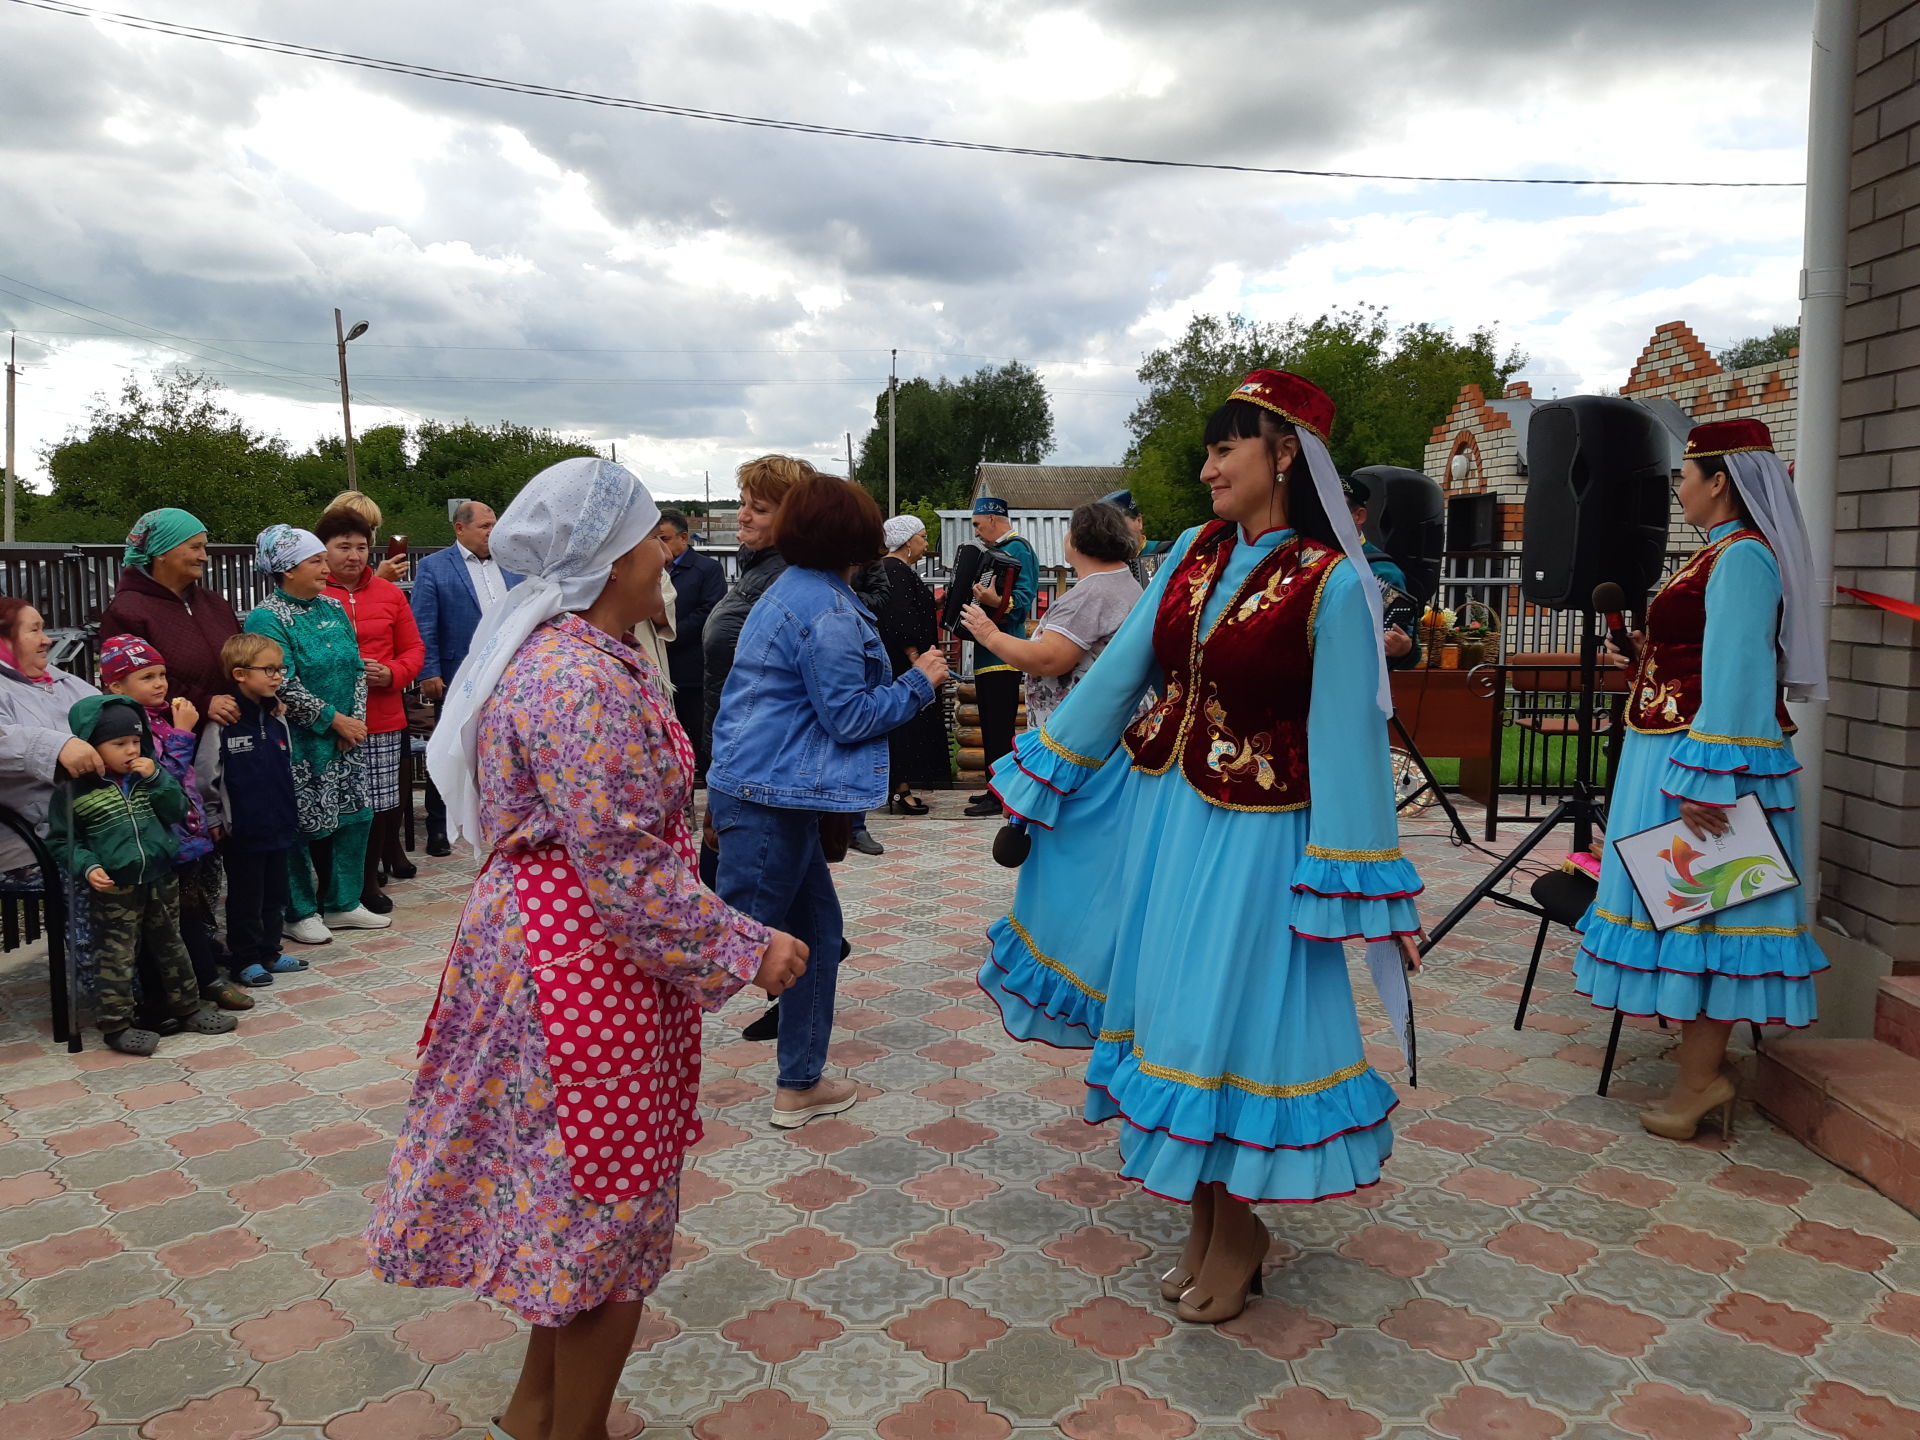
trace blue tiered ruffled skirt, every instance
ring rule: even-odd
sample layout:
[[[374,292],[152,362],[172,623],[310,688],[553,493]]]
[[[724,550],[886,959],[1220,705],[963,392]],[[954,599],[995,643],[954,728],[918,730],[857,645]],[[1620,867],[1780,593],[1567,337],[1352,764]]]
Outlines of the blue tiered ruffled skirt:
[[[1601,1007],[1674,1020],[1750,1021],[1804,1028],[1817,1016],[1813,976],[1828,965],[1808,930],[1806,885],[1728,908],[1713,919],[1656,932],[1624,866],[1608,852],[1594,904],[1578,927],[1585,933],[1574,967],[1576,989]],[[1800,832],[1794,776],[1799,769],[1789,742],[1781,748],[1702,742],[1682,732],[1666,735],[1626,732],[1607,825],[1611,835],[1625,836],[1678,818],[1681,798],[1727,807],[1747,793],[1757,794],[1789,862],[1800,872]]]
[[[1354,861],[1307,857],[1309,810],[1253,814],[1209,805],[1177,774],[1135,774],[1122,750],[1096,771],[1059,757],[1029,731],[994,772],[994,789],[1014,812],[1034,823],[1035,844],[1021,874],[1014,913],[994,923],[980,981],[1016,1038],[1093,1051],[1086,1071],[1088,1122],[1121,1119],[1122,1174],[1161,1196],[1186,1202],[1202,1183],[1219,1182],[1245,1200],[1304,1202],[1345,1194],[1376,1183],[1391,1146],[1392,1087],[1365,1060],[1341,938],[1414,932],[1418,877],[1406,859]]]

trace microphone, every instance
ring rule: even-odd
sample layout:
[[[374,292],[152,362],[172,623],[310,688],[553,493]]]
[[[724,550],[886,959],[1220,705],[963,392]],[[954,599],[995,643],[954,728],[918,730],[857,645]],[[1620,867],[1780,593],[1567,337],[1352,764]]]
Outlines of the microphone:
[[[1607,581],[1595,586],[1591,597],[1593,609],[1603,615],[1610,642],[1632,665],[1637,659],[1636,648],[1630,634],[1623,613],[1627,609],[1625,592],[1618,583]]]

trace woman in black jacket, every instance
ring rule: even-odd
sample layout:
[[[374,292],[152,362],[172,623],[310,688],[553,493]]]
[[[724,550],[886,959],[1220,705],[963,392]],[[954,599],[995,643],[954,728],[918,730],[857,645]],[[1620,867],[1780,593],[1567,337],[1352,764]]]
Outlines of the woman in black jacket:
[[[889,551],[880,563],[886,578],[885,594],[875,609],[879,630],[895,675],[903,674],[921,654],[936,646],[938,638],[938,612],[934,596],[914,567],[929,549],[924,523],[912,515],[899,515],[888,521],[884,532]],[[944,707],[937,703],[927,707],[889,736],[890,780],[889,813],[923,815],[929,812],[926,803],[912,794],[912,784],[948,786],[951,781],[951,762]]]

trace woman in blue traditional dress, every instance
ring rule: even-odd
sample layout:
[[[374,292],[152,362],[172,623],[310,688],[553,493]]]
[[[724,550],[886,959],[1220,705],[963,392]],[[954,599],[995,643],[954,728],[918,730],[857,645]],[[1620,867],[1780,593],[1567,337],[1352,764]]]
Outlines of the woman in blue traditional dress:
[[[1239,1313],[1258,1281],[1270,1239],[1252,1204],[1314,1201],[1375,1184],[1390,1146],[1394,1089],[1366,1062],[1341,941],[1359,937],[1412,954],[1419,877],[1399,850],[1384,717],[1388,710],[1378,597],[1325,447],[1334,405],[1319,389],[1286,372],[1255,371],[1208,422],[1203,473],[1217,520],[1184,535],[1125,624],[1066,700],[993,769],[994,792],[1034,837],[1012,914],[995,923],[980,980],[1015,1037],[1093,1051],[1086,1074],[1088,1121],[1121,1118],[1122,1174],[1162,1196],[1193,1204],[1187,1249],[1161,1286],[1184,1320],[1213,1324]],[[1138,721],[1134,711],[1150,684],[1160,698]]]
[[[1679,818],[1699,840],[1728,830],[1727,812],[1743,795],[1756,794],[1789,861],[1799,868],[1800,840],[1791,727],[1782,700],[1782,682],[1793,699],[1825,698],[1824,646],[1807,537],[1787,473],[1763,423],[1744,418],[1701,425],[1689,437],[1676,494],[1685,519],[1708,539],[1651,601],[1639,652],[1632,676],[1624,735],[1609,813],[1609,833],[1623,837]],[[1718,1109],[1723,1133],[1729,1131],[1737,1086],[1723,1069],[1731,1028],[1741,1021],[1804,1027],[1816,1018],[1813,975],[1828,963],[1809,932],[1805,884],[1723,910],[1710,918],[1658,932],[1617,853],[1608,849],[1596,898],[1582,923],[1583,944],[1575,964],[1576,988],[1599,1006],[1681,1022],[1678,1073],[1670,1094],[1640,1116],[1644,1129],[1667,1138],[1690,1139],[1704,1115]]]

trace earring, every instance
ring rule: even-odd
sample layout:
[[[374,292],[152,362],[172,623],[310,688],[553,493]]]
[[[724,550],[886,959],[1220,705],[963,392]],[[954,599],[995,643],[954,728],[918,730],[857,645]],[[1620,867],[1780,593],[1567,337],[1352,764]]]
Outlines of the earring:
[[[1274,484],[1280,485],[1285,483],[1287,476],[1287,472],[1283,471],[1276,471],[1274,478]]]

